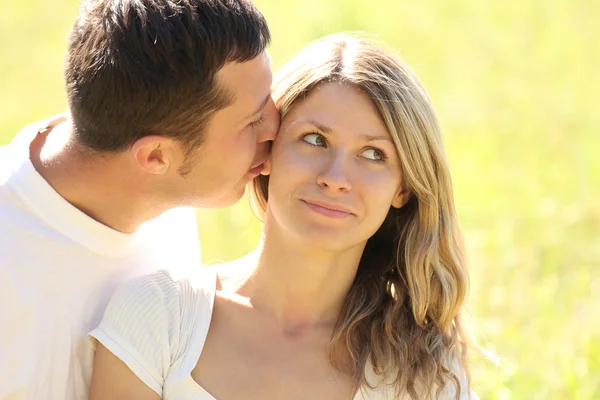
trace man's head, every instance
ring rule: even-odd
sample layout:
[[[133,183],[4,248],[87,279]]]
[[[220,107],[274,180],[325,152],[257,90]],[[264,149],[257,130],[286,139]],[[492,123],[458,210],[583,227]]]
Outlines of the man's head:
[[[262,162],[268,151],[268,142],[275,136],[279,117],[270,98],[271,73],[269,60],[265,52],[270,36],[266,21],[260,12],[247,0],[88,0],[83,3],[80,14],[70,35],[66,66],[66,84],[74,137],[79,144],[94,153],[129,155],[134,162],[170,201],[205,206],[220,206],[236,202],[243,192],[243,188],[257,170],[248,171]]]

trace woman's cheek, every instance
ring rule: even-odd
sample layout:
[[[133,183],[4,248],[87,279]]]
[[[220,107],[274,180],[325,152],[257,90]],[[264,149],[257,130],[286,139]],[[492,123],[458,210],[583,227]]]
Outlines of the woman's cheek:
[[[385,171],[368,171],[361,174],[361,185],[363,188],[371,193],[377,193],[381,195],[382,199],[387,202],[388,193],[390,198],[394,196],[401,184],[399,176],[389,171]]]
[[[314,156],[311,156],[306,150],[302,148],[301,144],[292,142],[288,142],[279,146],[275,147],[273,152],[274,160],[282,169],[299,168],[306,169],[307,165],[310,165],[317,161]]]

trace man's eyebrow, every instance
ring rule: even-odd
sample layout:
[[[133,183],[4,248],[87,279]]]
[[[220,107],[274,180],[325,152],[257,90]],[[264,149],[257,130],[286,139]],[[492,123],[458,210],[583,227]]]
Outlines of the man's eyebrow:
[[[257,109],[246,117],[245,119],[248,119],[253,116],[257,114],[264,109],[264,108],[269,101],[271,97],[271,93],[269,93],[261,103],[259,107],[257,107]]]

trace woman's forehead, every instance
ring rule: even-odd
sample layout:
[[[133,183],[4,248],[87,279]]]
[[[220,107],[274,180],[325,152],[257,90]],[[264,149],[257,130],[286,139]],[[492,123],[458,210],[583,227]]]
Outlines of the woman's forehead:
[[[349,131],[372,139],[389,137],[389,133],[370,97],[352,85],[337,83],[326,83],[316,87],[305,96],[294,103],[283,117],[283,124],[286,130],[311,125],[326,133],[334,133],[338,131]]]

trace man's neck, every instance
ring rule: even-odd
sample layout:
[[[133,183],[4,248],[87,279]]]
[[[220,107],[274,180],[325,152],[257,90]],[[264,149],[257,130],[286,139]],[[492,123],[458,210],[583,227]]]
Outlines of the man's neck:
[[[105,157],[85,153],[73,139],[67,122],[40,134],[32,141],[30,148],[30,159],[37,172],[68,202],[91,218],[111,228],[124,233],[130,233],[136,230],[140,224],[159,215],[169,207],[159,208],[152,203],[152,196],[145,192],[139,178],[133,174],[128,174],[126,163],[116,155]]]

